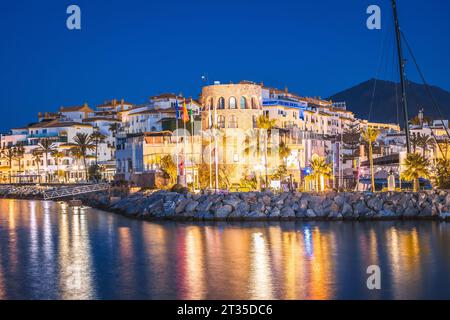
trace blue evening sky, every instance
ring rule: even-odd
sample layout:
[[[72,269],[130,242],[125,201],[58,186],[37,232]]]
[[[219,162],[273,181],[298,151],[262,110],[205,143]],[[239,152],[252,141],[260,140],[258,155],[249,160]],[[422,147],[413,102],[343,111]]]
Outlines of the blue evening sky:
[[[0,2],[0,106],[2,113],[0,120],[0,132],[35,121],[38,111],[55,111],[62,105],[75,105],[87,102],[92,106],[112,98],[123,98],[134,103],[144,103],[150,96],[164,92],[172,92],[197,97],[202,85],[201,75],[207,73],[210,80],[230,81],[251,80],[282,88],[288,86],[291,91],[304,95],[325,97],[376,76],[387,79],[393,79],[394,72],[391,0],[315,0],[311,1],[297,0],[229,0],[225,1],[203,0],[74,0],[42,1],[6,0]],[[398,0],[400,22],[430,83],[450,90],[450,40],[450,0]],[[366,28],[366,9],[371,3],[382,7],[382,31],[371,31]],[[82,30],[70,32],[66,27],[66,8],[71,4],[80,5],[82,13]],[[410,62],[407,76],[413,80],[418,80]]]

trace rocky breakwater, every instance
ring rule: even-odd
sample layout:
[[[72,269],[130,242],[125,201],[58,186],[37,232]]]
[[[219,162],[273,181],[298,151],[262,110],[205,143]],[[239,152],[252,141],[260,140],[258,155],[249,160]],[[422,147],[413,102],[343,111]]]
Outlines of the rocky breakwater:
[[[44,189],[36,187],[37,186],[21,186],[10,185],[6,186],[0,186],[0,198],[21,199],[43,199],[43,193]]]
[[[372,220],[395,219],[450,219],[450,191],[431,191],[416,193],[407,192],[367,193],[350,192],[346,193],[284,193],[256,192],[221,194],[197,194],[158,191],[154,192],[139,192],[112,203],[107,194],[94,194],[83,197],[84,204],[142,219],[226,220],[273,220],[294,219],[317,220]]]

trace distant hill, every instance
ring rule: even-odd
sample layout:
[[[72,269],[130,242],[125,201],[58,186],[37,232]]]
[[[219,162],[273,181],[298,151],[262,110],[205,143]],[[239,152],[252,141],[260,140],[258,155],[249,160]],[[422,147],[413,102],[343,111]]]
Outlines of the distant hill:
[[[380,80],[376,80],[376,87],[371,115],[369,120],[375,122],[380,122],[397,123],[396,86],[397,90],[400,123],[402,124],[403,115],[401,101],[401,92],[400,85],[390,81]],[[347,109],[354,112],[358,118],[368,119],[375,79],[371,79],[334,95],[328,98],[336,102],[346,101]],[[407,91],[408,111],[410,119],[417,115],[419,109],[424,108],[425,115],[433,119],[440,119],[439,114],[428,96],[424,85],[408,81],[407,86]],[[450,92],[435,86],[431,86],[431,90],[437,101],[445,119],[450,119]]]

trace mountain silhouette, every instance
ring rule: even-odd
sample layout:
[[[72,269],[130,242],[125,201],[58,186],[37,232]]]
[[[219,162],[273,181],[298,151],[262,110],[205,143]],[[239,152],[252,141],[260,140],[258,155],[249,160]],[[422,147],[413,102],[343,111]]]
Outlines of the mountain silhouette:
[[[346,102],[347,109],[354,112],[356,117],[374,122],[395,123],[403,124],[403,111],[401,100],[401,88],[399,83],[383,80],[371,79],[355,86],[335,94],[328,98],[335,102]],[[425,85],[407,81],[406,89],[408,106],[408,113],[410,119],[417,115],[419,109],[423,108],[425,116],[434,119],[441,119],[439,112],[432,102],[431,98],[427,94]],[[441,110],[444,119],[450,119],[450,92],[436,86],[429,86]],[[372,111],[370,113],[372,98],[373,97]]]

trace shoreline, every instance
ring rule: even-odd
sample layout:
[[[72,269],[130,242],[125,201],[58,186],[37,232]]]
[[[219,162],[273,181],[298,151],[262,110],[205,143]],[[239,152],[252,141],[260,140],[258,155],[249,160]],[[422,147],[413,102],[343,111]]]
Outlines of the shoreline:
[[[258,221],[379,221],[406,220],[427,220],[450,221],[450,191],[442,190],[422,191],[418,193],[408,192],[390,192],[380,193],[344,192],[307,193],[293,192],[280,193],[264,192],[247,192],[223,194],[202,194],[181,193],[159,190],[157,191],[142,191],[129,195],[119,192],[100,192],[76,196],[74,199],[81,200],[84,205],[97,209],[135,219],[149,221],[231,221],[235,222]],[[16,194],[12,193],[5,194],[0,191],[0,198],[28,200],[45,200],[35,192],[21,193]],[[67,202],[73,198],[58,199]]]

